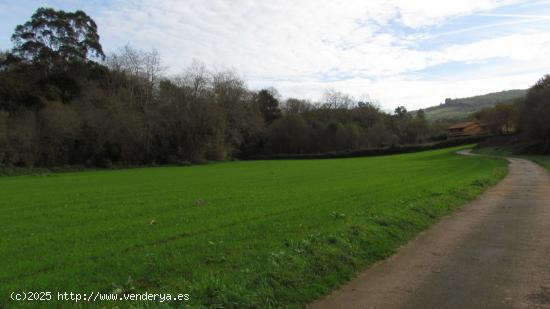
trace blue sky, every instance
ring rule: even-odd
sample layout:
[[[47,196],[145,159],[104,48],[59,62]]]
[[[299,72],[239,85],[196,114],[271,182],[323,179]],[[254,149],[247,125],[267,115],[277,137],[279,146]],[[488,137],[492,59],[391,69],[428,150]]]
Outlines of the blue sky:
[[[214,69],[232,69],[244,76],[252,89],[275,86],[284,97],[296,97],[317,100],[327,88],[340,90],[357,97],[367,95],[377,100],[383,108],[390,110],[401,104],[412,109],[439,104],[447,97],[461,97],[509,89],[528,87],[550,70],[550,1],[490,0],[433,1],[395,0],[303,0],[299,1],[287,0],[259,1],[247,0],[217,0],[39,1],[22,1],[0,0],[0,49],[11,49],[10,37],[16,25],[25,22],[37,7],[44,6],[67,10],[83,9],[97,21],[104,51],[111,54],[126,43],[143,50],[157,49],[160,53],[168,75],[180,74],[194,61],[199,61]]]

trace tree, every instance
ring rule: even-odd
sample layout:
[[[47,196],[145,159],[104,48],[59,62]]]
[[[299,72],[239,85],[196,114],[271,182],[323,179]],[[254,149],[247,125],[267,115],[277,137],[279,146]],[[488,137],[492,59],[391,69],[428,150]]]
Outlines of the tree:
[[[9,156],[8,151],[9,147],[8,138],[8,116],[7,112],[0,111],[0,166],[1,166],[7,163],[8,157]]]
[[[77,138],[81,127],[81,120],[75,110],[70,106],[56,102],[47,104],[38,115],[40,122],[39,138],[41,157],[41,162],[45,165],[52,166],[58,164],[66,164],[70,163],[70,156],[73,145]]]
[[[545,75],[532,87],[529,90],[524,103],[521,109],[522,120],[521,118],[522,127],[527,135],[531,140],[544,141],[544,146],[546,151],[550,150],[550,75]]]
[[[263,89],[258,92],[256,100],[261,113],[263,114],[266,123],[270,124],[281,116],[281,111],[279,106],[279,102],[275,96],[267,89]]]
[[[419,109],[417,112],[416,116],[417,120],[423,121],[427,119],[426,118],[425,111],[423,109]]]
[[[496,134],[509,134],[514,132],[517,127],[517,105],[512,103],[508,104],[503,103],[499,103],[492,107],[484,108],[480,110],[473,114],[473,118],[481,122],[486,125],[491,133]]]
[[[177,77],[175,83],[180,87],[186,88],[190,95],[192,101],[197,101],[195,100],[201,97],[207,97],[211,93],[212,79],[212,74],[209,72],[204,64],[195,60],[186,70],[183,75]]]
[[[397,118],[402,119],[404,119],[408,117],[409,115],[407,110],[404,106],[400,106],[395,109],[394,114]]]
[[[285,115],[293,115],[306,113],[312,111],[314,108],[313,104],[305,100],[302,100],[294,98],[288,98],[284,104],[282,109]]]
[[[37,126],[36,113],[32,111],[26,111],[9,118],[7,131],[8,143],[13,152],[13,156],[10,160],[12,164],[23,166],[33,166],[39,162],[39,155],[40,155],[38,130]]]
[[[8,58],[9,54],[7,51],[0,50],[0,71],[2,71],[6,69],[5,66],[5,64]]]
[[[273,153],[280,153],[295,154],[304,153],[308,143],[308,130],[309,130],[307,122],[299,115],[291,115],[293,116],[284,117],[277,120],[269,127],[267,149]]]
[[[342,92],[331,89],[325,91],[323,95],[322,102],[322,107],[325,109],[347,109],[352,107],[355,103],[355,99],[347,94]]]
[[[423,109],[419,109],[415,117],[412,122],[412,124],[414,127],[414,131],[416,134],[416,138],[422,138],[426,135],[428,134],[429,128],[429,124],[426,118],[425,113]]]
[[[214,101],[225,117],[225,122],[218,124],[224,132],[225,138],[224,142],[226,149],[224,152],[231,153],[238,150],[248,141],[253,141],[257,139],[258,132],[263,125],[262,114],[258,112],[252,93],[246,89],[244,80],[233,71],[223,71],[212,74],[211,87],[214,97]]]
[[[134,48],[129,45],[126,45],[116,53],[111,54],[107,57],[105,62],[108,67],[117,72],[123,73],[127,76],[126,85],[132,91],[132,95],[137,97],[138,102],[142,105],[149,105],[153,102],[154,93],[158,85],[164,69],[161,63],[160,55],[156,49],[149,51],[139,50]]]
[[[50,8],[39,8],[32,16],[30,20],[23,24],[16,27],[12,39],[14,46],[13,53],[23,59],[28,61],[50,65],[57,64],[61,62],[84,61],[94,57],[103,59],[105,56],[99,41],[99,36],[97,32],[97,26],[93,19],[81,10],[73,12],[58,11]]]
[[[367,137],[369,146],[374,148],[378,148],[382,147],[387,146],[393,142],[391,132],[389,127],[382,121],[377,121],[367,132]]]
[[[384,112],[381,112],[379,107],[375,104],[370,102],[363,101],[358,103],[358,107],[353,110],[353,117],[354,121],[364,128],[367,129],[373,126],[376,122],[381,121],[382,116]]]

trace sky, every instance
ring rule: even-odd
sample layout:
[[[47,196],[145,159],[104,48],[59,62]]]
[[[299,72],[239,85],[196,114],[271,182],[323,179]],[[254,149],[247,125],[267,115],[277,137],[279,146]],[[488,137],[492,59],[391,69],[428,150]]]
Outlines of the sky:
[[[388,111],[402,105],[411,110],[436,105],[448,98],[464,97],[509,89],[523,89],[529,87],[550,70],[550,1],[492,0],[290,0],[130,0],[76,1],[0,0],[0,50],[12,48],[10,37],[16,25],[24,23],[39,6],[70,10],[82,9],[96,21],[104,50],[108,54],[127,44],[142,50],[156,49],[160,54],[168,76],[181,73],[196,60],[215,70],[234,70],[244,77],[251,90],[274,86],[284,98],[293,97],[317,101],[327,89],[345,92],[357,98],[368,96]]]

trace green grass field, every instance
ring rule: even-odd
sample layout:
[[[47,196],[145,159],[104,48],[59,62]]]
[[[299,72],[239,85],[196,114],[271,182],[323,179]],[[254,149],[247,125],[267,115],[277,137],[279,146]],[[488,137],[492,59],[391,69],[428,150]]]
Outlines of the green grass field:
[[[409,154],[351,159],[263,161],[232,162],[188,167],[168,167],[0,177],[0,261],[0,304],[13,303],[9,298],[10,291],[63,291],[84,293],[94,291],[112,292],[116,283],[123,291],[189,293],[190,299],[186,304],[199,307],[288,307],[301,306],[351,278],[356,273],[374,262],[390,255],[394,249],[443,216],[497,182],[506,174],[506,162],[500,159],[454,155],[456,148]],[[94,303],[103,306],[110,303]]]

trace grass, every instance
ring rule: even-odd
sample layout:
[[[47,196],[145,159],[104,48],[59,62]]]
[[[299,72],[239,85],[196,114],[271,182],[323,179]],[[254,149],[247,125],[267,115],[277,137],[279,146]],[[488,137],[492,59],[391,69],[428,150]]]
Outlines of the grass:
[[[507,156],[527,159],[532,161],[540,165],[550,171],[550,155],[520,155],[514,154],[514,151],[508,148],[504,148],[500,147],[499,148],[491,147],[487,147],[483,148],[477,148],[474,152],[476,153],[495,156]]]
[[[360,270],[387,256],[422,230],[498,181],[506,175],[506,163],[502,159],[458,156],[454,153],[459,147],[411,154],[349,159],[232,162],[188,167],[167,167],[0,177],[0,261],[0,304],[13,304],[8,298],[10,291],[28,291],[111,292],[117,287],[119,291],[189,293],[188,306],[216,308],[300,307],[345,282]],[[110,303],[94,303],[103,306]]]
[[[530,155],[526,156],[522,156],[522,157],[533,161],[537,163],[542,166],[548,170],[550,170],[550,156],[534,155]]]

